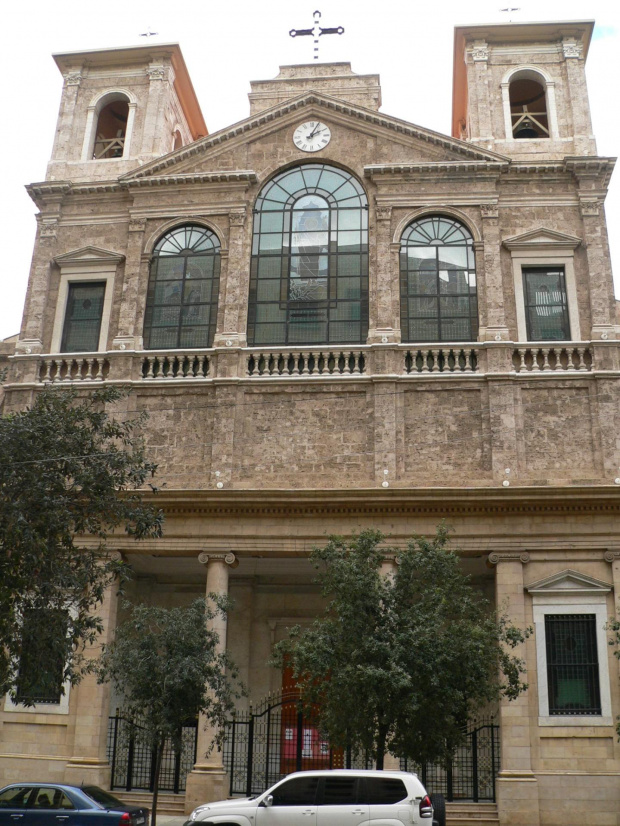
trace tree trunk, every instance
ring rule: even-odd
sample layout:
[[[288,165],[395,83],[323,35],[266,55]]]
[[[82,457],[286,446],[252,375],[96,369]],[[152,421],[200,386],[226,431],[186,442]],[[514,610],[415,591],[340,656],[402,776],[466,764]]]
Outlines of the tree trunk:
[[[381,723],[378,727],[377,735],[376,754],[376,770],[384,770],[384,762],[386,747],[386,742],[388,730],[388,726]]]
[[[152,810],[151,811],[151,826],[156,826],[157,808],[158,794],[159,780],[162,761],[165,742],[163,736],[157,745],[155,770],[154,774],[153,783]]]

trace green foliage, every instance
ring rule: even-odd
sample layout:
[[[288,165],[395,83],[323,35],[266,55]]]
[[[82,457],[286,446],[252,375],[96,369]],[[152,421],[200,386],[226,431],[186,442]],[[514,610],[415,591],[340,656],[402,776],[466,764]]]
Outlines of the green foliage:
[[[620,620],[614,618],[607,623],[606,630],[611,634],[611,638],[609,640],[609,645],[614,647],[614,656],[620,661]],[[616,730],[620,742],[620,714],[617,718]],[[618,609],[620,614],[620,603]]]
[[[385,751],[417,761],[446,761],[464,737],[464,728],[470,716],[503,695],[513,700],[527,687],[521,678],[525,671],[523,661],[512,652],[528,636],[495,612],[461,571],[458,555],[447,548],[448,532],[442,524],[433,539],[415,537],[403,551],[379,546],[384,536],[368,529],[350,542],[333,536],[325,547],[314,549],[311,559],[317,570],[322,593],[331,600],[324,616],[307,629],[293,628],[289,638],[276,646],[275,662],[290,661],[306,704],[320,704],[320,726],[333,745],[368,751],[376,756],[377,768],[382,768]],[[393,574],[382,574],[381,566],[387,553],[395,555],[397,563]]]
[[[63,663],[62,680],[78,681],[87,664],[82,650],[94,642],[102,627],[96,611],[109,584],[128,575],[124,565],[107,554],[104,544],[109,534],[120,527],[137,539],[162,535],[162,512],[144,503],[139,490],[154,473],[157,466],[147,460],[140,434],[144,418],[113,419],[107,408],[126,394],[111,386],[86,395],[74,391],[49,389],[37,394],[31,408],[0,417],[0,640],[0,694],[35,696],[43,674],[57,675],[58,663]],[[24,617],[37,618],[47,625],[45,617],[54,616],[66,634],[47,635],[44,645],[28,646],[29,664],[19,675]]]
[[[104,649],[98,668],[100,682],[110,680],[123,698],[124,711],[131,719],[139,720],[143,734],[157,753],[154,783],[152,813],[156,812],[161,759],[165,741],[170,738],[174,747],[180,750],[182,726],[202,713],[214,729],[214,745],[221,746],[226,732],[224,726],[234,708],[234,700],[240,696],[237,669],[226,652],[218,652],[219,638],[216,632],[208,629],[207,621],[229,610],[229,601],[224,597],[209,593],[207,601],[200,599],[186,607],[170,609],[147,605],[124,606],[130,610],[128,619],[117,627],[113,642]]]

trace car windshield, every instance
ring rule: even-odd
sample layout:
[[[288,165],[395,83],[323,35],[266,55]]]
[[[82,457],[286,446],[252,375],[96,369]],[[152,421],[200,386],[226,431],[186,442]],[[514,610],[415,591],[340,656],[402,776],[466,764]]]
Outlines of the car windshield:
[[[124,808],[126,806],[120,800],[109,793],[95,786],[84,786],[81,790],[88,796],[97,803],[107,808],[116,807]]]

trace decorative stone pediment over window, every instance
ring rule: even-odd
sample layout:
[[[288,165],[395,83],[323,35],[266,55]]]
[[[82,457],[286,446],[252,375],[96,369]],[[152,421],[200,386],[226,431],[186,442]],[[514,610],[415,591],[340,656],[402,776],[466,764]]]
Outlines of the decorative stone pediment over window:
[[[555,249],[569,249],[573,250],[582,243],[581,239],[575,236],[549,229],[545,227],[540,227],[522,234],[510,237],[503,240],[503,245],[510,250],[532,250]]]
[[[612,585],[573,570],[568,569],[526,586],[526,590],[532,595],[559,595],[563,596],[570,595],[576,595],[581,596],[598,594],[603,595],[611,591]]]
[[[108,250],[91,246],[82,248],[65,253],[56,257],[53,261],[62,269],[73,265],[92,264],[114,265],[120,263],[124,260],[125,256]]]

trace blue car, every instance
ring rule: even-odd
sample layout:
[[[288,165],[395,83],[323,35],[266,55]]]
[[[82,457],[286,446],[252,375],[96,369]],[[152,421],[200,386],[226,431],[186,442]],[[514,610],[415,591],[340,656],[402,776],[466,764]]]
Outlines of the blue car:
[[[77,786],[41,782],[13,784],[0,790],[0,826],[149,826],[149,809],[125,804],[109,793],[95,786]]]

